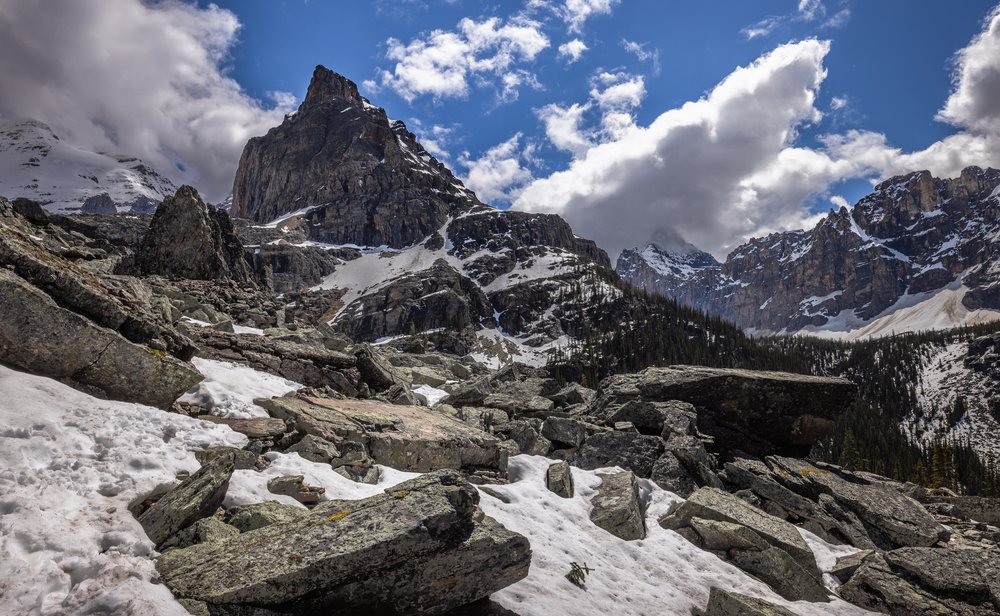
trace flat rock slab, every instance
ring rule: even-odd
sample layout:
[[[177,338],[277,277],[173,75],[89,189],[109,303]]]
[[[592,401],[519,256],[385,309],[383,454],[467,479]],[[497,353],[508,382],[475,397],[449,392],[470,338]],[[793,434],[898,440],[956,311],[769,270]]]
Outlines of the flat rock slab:
[[[774,453],[775,449],[792,454],[805,454],[810,446],[827,435],[833,424],[833,420],[849,408],[856,396],[856,387],[846,379],[810,376],[790,373],[711,368],[692,366],[672,366],[667,368],[649,368],[637,374],[612,377],[602,384],[603,393],[611,398],[656,401],[678,400],[688,402],[699,408],[698,427],[702,432],[714,436],[719,450],[740,450],[759,455]]]
[[[693,518],[733,523],[750,528],[771,545],[786,552],[804,569],[819,580],[820,574],[813,554],[795,527],[791,523],[770,515],[739,498],[727,492],[714,488],[701,488],[660,520],[661,526],[672,529],[690,525]]]
[[[251,438],[269,438],[280,437],[286,430],[285,422],[280,419],[255,417],[251,418],[231,418],[208,415],[200,415],[198,419],[228,426],[233,430]]]
[[[638,487],[635,475],[630,470],[616,473],[599,475],[602,481],[592,499],[591,522],[623,540],[645,539],[646,534],[643,509],[640,502]]]
[[[439,471],[400,484],[383,494],[357,501],[329,501],[301,518],[276,522],[227,540],[168,552],[157,561],[157,569],[168,587],[179,597],[208,603],[213,614],[245,614],[250,606],[270,609],[283,613],[354,613],[404,614],[437,613],[481,599],[527,576],[531,551],[526,539],[488,518],[480,518],[477,490],[452,471]]]
[[[138,520],[151,540],[158,546],[177,533],[199,520],[212,514],[221,504],[228,488],[230,478],[235,469],[234,456],[230,453],[215,458],[161,498],[151,507],[139,516]]]
[[[293,423],[295,429],[327,440],[335,444],[348,440],[363,443],[376,463],[405,471],[424,472],[440,469],[488,469],[506,475],[507,453],[500,440],[463,422],[418,406],[396,405],[370,400],[339,400],[309,397],[294,397],[255,401],[274,416]]]

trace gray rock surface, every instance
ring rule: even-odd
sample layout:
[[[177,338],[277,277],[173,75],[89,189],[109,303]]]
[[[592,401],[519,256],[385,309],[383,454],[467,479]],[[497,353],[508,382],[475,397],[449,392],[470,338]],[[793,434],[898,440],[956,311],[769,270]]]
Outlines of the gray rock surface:
[[[157,562],[157,570],[175,596],[208,603],[213,614],[242,614],[245,607],[256,606],[280,612],[308,613],[312,610],[358,613],[412,614],[437,613],[481,599],[525,577],[530,563],[530,549],[527,540],[487,518],[479,518],[478,492],[451,472],[432,473],[396,486],[384,494],[358,501],[332,501],[319,506],[302,519],[286,523],[274,523],[220,543],[202,544],[164,554]]]
[[[506,477],[507,455],[500,440],[463,422],[422,407],[389,404],[363,400],[339,400],[303,396],[295,398],[278,398],[256,401],[273,415],[291,423],[298,432],[323,438],[341,447],[341,442],[350,441],[362,444],[376,463],[403,470],[422,472],[445,468],[488,471]]]
[[[592,508],[589,516],[593,523],[621,539],[628,540],[644,539],[646,535],[644,512],[640,499],[636,476],[628,470],[616,473],[600,475],[601,483],[591,501]]]
[[[203,379],[192,366],[156,349],[133,344],[116,332],[100,326],[82,316],[61,307],[51,298],[14,273],[0,268],[0,334],[0,360],[33,373],[67,381],[94,393],[110,398],[167,408],[183,393]]]
[[[172,536],[199,520],[212,514],[221,504],[225,496],[231,476],[235,469],[232,455],[219,457],[202,467],[195,473],[161,498],[151,507],[139,516],[138,520],[149,537],[155,544],[161,545]]]
[[[79,213],[90,215],[112,215],[117,214],[117,206],[108,193],[103,193],[87,198],[84,202]]]
[[[218,279],[229,279],[246,284],[254,284],[254,277],[244,257],[244,249],[226,212],[205,204],[195,189],[189,186],[181,186],[174,196],[166,198],[157,208],[147,234],[135,255],[135,268],[143,274],[156,274],[174,278],[211,280]]]
[[[611,431],[595,434],[587,439],[577,452],[574,462],[581,468],[590,469],[612,466],[618,466],[630,470],[640,477],[649,479],[655,464],[664,452],[664,444],[660,438],[636,433]]]
[[[714,587],[710,591],[709,604],[701,616],[794,616],[794,613],[787,609],[770,603],[761,599]]]
[[[546,472],[546,487],[554,493],[564,498],[572,498],[574,495],[574,483],[570,467],[567,462],[563,461],[549,466]]]
[[[272,501],[263,501],[265,502],[236,507],[230,510],[228,523],[240,532],[246,532],[281,522],[285,524],[301,519],[308,514],[306,510],[295,506]]]

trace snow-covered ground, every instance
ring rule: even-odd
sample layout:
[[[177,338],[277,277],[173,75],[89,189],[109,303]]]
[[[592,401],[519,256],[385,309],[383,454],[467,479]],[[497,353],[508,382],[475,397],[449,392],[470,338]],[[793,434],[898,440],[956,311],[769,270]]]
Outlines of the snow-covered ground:
[[[647,539],[627,542],[594,525],[589,519],[590,501],[600,482],[598,472],[571,468],[576,489],[574,497],[566,500],[545,488],[545,471],[553,461],[543,457],[522,455],[510,459],[511,484],[489,486],[510,499],[509,505],[484,493],[481,500],[483,510],[508,528],[527,536],[532,548],[532,566],[527,578],[491,596],[500,604],[524,616],[550,616],[558,613],[579,616],[646,616],[654,614],[688,616],[693,608],[704,609],[712,586],[756,596],[784,606],[803,616],[856,615],[870,613],[837,599],[829,603],[788,602],[738,568],[698,548],[674,532],[661,528],[656,521],[680,498],[642,479],[642,491],[649,504],[646,516]],[[813,535],[807,543],[817,554],[820,566],[827,572],[835,560],[831,555],[853,553],[854,549],[829,545]],[[573,561],[593,570],[586,577],[586,590],[578,588],[565,578]]]
[[[268,417],[268,412],[253,403],[254,399],[282,396],[302,388],[301,384],[273,375],[257,371],[237,363],[212,360],[195,357],[192,362],[205,379],[181,397],[178,401],[193,404],[198,404],[212,415],[240,418],[259,417]]]
[[[161,483],[173,481],[179,472],[198,470],[193,450],[216,445],[242,446],[247,439],[229,429],[142,405],[96,399],[50,379],[28,375],[0,366],[0,601],[0,613],[21,616],[47,616],[77,614],[154,614],[168,616],[188,616],[163,585],[154,584],[154,547],[127,509],[128,501]]]
[[[911,439],[929,446],[934,439],[943,437],[968,442],[978,451],[1000,459],[1000,425],[989,412],[990,399],[996,396],[995,386],[989,378],[966,367],[964,361],[968,346],[966,342],[955,342],[940,348],[936,348],[931,356],[924,361],[917,390],[922,417],[918,418],[912,415],[904,419],[901,425]],[[962,395],[968,412],[953,426],[948,426],[947,415],[953,409],[958,395]]]

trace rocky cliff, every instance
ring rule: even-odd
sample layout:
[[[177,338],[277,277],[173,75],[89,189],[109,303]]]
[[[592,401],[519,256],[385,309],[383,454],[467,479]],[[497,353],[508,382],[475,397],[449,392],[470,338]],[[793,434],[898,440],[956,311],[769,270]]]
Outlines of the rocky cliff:
[[[811,230],[780,233],[754,239],[734,250],[722,264],[664,271],[649,247],[624,252],[618,262],[618,273],[635,284],[731,320],[744,328],[770,332],[832,330],[860,335],[945,327],[1000,318],[1000,262],[995,243],[1000,234],[1000,170],[967,167],[957,179],[936,179],[925,170],[885,180],[852,208],[832,212]]]
[[[279,126],[246,144],[234,185],[231,214],[251,221],[239,230],[253,250],[251,262],[280,289],[313,290],[306,301],[327,303],[319,309],[333,326],[357,339],[370,341],[406,335],[451,335],[450,348],[484,351],[488,356],[543,360],[544,351],[581,324],[582,313],[570,314],[569,304],[583,304],[579,281],[611,266],[608,257],[594,242],[577,237],[559,216],[495,210],[479,201],[444,165],[428,154],[402,122],[390,120],[383,110],[360,96],[355,83],[323,67],[317,67],[302,105]],[[326,296],[316,295],[321,290],[336,291]]]

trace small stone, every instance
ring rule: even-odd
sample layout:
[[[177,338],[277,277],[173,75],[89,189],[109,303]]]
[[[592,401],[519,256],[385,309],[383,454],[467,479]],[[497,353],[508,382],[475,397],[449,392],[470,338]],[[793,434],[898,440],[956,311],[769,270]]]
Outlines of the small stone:
[[[563,461],[549,466],[546,473],[546,487],[554,493],[564,498],[572,498],[574,494],[574,484],[570,466],[567,462]]]

